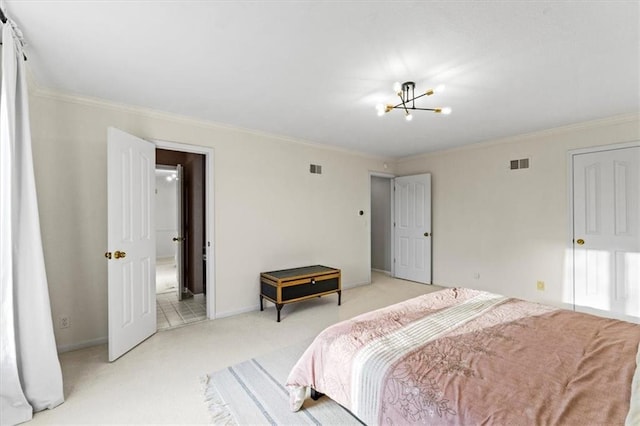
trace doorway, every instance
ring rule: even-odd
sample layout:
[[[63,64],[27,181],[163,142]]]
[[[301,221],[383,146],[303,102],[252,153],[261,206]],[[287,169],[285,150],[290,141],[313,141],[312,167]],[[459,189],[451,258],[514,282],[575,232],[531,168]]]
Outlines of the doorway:
[[[206,186],[205,175],[205,158],[203,154],[185,152],[156,148],[156,310],[158,330],[176,327],[207,319],[206,286],[206,250],[205,193]]]
[[[177,241],[181,236],[179,231],[178,194],[180,190],[178,184],[180,180],[177,167],[171,166],[156,165],[155,173],[156,179],[155,199],[156,221],[156,295],[171,293],[180,294],[180,283],[183,276]]]
[[[392,196],[393,192],[393,178],[390,176],[371,175],[370,180],[371,204],[371,270],[384,273],[388,275],[392,275],[393,246],[392,230],[393,200]]]
[[[193,161],[194,165],[201,164],[201,176],[193,181],[192,187],[200,187],[202,199],[199,219],[189,219],[194,227],[201,225],[201,230],[191,231],[194,236],[190,241],[199,241],[200,247],[192,259],[201,263],[201,288],[206,300],[206,318],[215,319],[215,286],[213,234],[214,213],[213,206],[213,174],[214,152],[211,148],[157,140],[147,141],[110,126],[107,131],[107,197],[108,201],[107,224],[107,251],[105,255],[108,262],[108,341],[109,361],[114,361],[157,331],[155,218],[156,148],[181,154],[179,162],[184,163],[185,153],[199,154],[202,161]],[[191,202],[187,207],[191,213],[197,210]],[[161,156],[160,163],[173,164],[164,162]]]
[[[394,277],[426,284],[432,284],[431,207],[431,174],[425,174],[396,177],[390,174],[374,172],[370,172],[370,238],[369,242],[370,254],[369,283],[372,277],[371,271],[382,272]]]

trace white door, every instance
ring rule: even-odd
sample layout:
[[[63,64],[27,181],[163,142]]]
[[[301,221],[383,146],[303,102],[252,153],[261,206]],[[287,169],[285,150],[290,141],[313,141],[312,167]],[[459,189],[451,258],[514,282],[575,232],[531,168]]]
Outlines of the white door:
[[[186,244],[185,246],[186,238],[183,213],[184,202],[183,197],[184,191],[183,166],[179,163],[176,167],[177,182],[176,180],[176,212],[178,236],[174,240],[177,245],[176,267],[178,282],[178,300],[182,301],[185,291],[185,272],[184,265]]]
[[[640,218],[639,200],[640,194],[640,146],[635,146],[573,155],[573,179],[574,233],[573,238],[574,260],[574,299],[576,310],[590,312],[633,321],[640,321],[640,236],[639,232]]]
[[[154,203],[155,181],[155,145],[113,128],[108,128],[108,259],[108,290],[109,360],[113,361],[156,332],[155,269],[155,207]]]
[[[431,284],[431,174],[426,174],[395,178],[395,212],[394,243],[395,249],[394,268],[396,277],[427,284]]]

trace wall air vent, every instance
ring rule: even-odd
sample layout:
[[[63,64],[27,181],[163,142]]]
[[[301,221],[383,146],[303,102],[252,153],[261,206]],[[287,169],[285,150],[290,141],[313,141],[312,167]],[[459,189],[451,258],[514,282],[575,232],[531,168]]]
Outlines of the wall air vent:
[[[525,159],[510,160],[510,163],[509,167],[511,170],[524,169],[525,169],[529,168],[530,160],[529,158],[523,158]]]
[[[322,174],[322,166],[320,165],[310,164],[310,173],[315,174]]]

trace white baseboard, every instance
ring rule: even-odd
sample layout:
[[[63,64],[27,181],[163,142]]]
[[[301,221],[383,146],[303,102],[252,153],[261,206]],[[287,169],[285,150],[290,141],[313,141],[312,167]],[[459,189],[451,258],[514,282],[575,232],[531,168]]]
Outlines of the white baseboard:
[[[391,276],[391,271],[389,271],[378,269],[372,268],[372,271],[385,274],[389,276]]]
[[[640,318],[638,317],[628,315],[611,311],[602,310],[586,306],[575,305],[575,311],[577,312],[584,313],[606,318],[610,318],[637,324],[640,324]],[[573,306],[570,308],[568,309],[573,309]]]
[[[108,337],[102,337],[95,339],[89,340],[67,345],[63,345],[57,346],[58,353],[62,353],[82,349],[89,347],[100,345],[108,343]]]
[[[344,285],[342,286],[342,290],[349,289],[366,285],[370,285],[372,283],[370,282],[363,282],[359,283],[356,283]]]
[[[259,305],[255,305],[236,310],[230,311],[216,312],[215,317],[215,319],[223,318],[250,312],[259,310],[260,306]],[[264,300],[264,303],[271,303],[266,300]]]
[[[63,345],[57,346],[58,353],[62,353],[76,350],[98,345],[107,344],[109,339],[106,337],[96,339],[90,340],[68,345]],[[214,320],[246,313],[255,311],[259,311],[260,307],[257,303],[256,305],[250,306],[236,310],[225,311],[221,312],[216,312]],[[343,290],[371,284],[369,282],[363,282],[343,286]],[[268,307],[271,302],[264,299],[265,308]]]

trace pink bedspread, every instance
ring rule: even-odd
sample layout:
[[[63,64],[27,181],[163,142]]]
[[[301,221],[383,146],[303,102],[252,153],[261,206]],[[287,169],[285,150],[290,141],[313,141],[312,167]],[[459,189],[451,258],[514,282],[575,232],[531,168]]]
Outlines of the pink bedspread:
[[[287,384],[290,390],[292,409],[297,410],[302,404],[301,394],[307,386],[325,394],[351,411],[365,423],[397,425],[414,423],[471,425],[488,424],[561,424],[566,425],[623,424],[629,408],[632,378],[636,368],[636,356],[640,341],[640,325],[583,314],[467,289],[449,289],[425,295],[336,324],[323,331],[305,352],[290,373]]]

